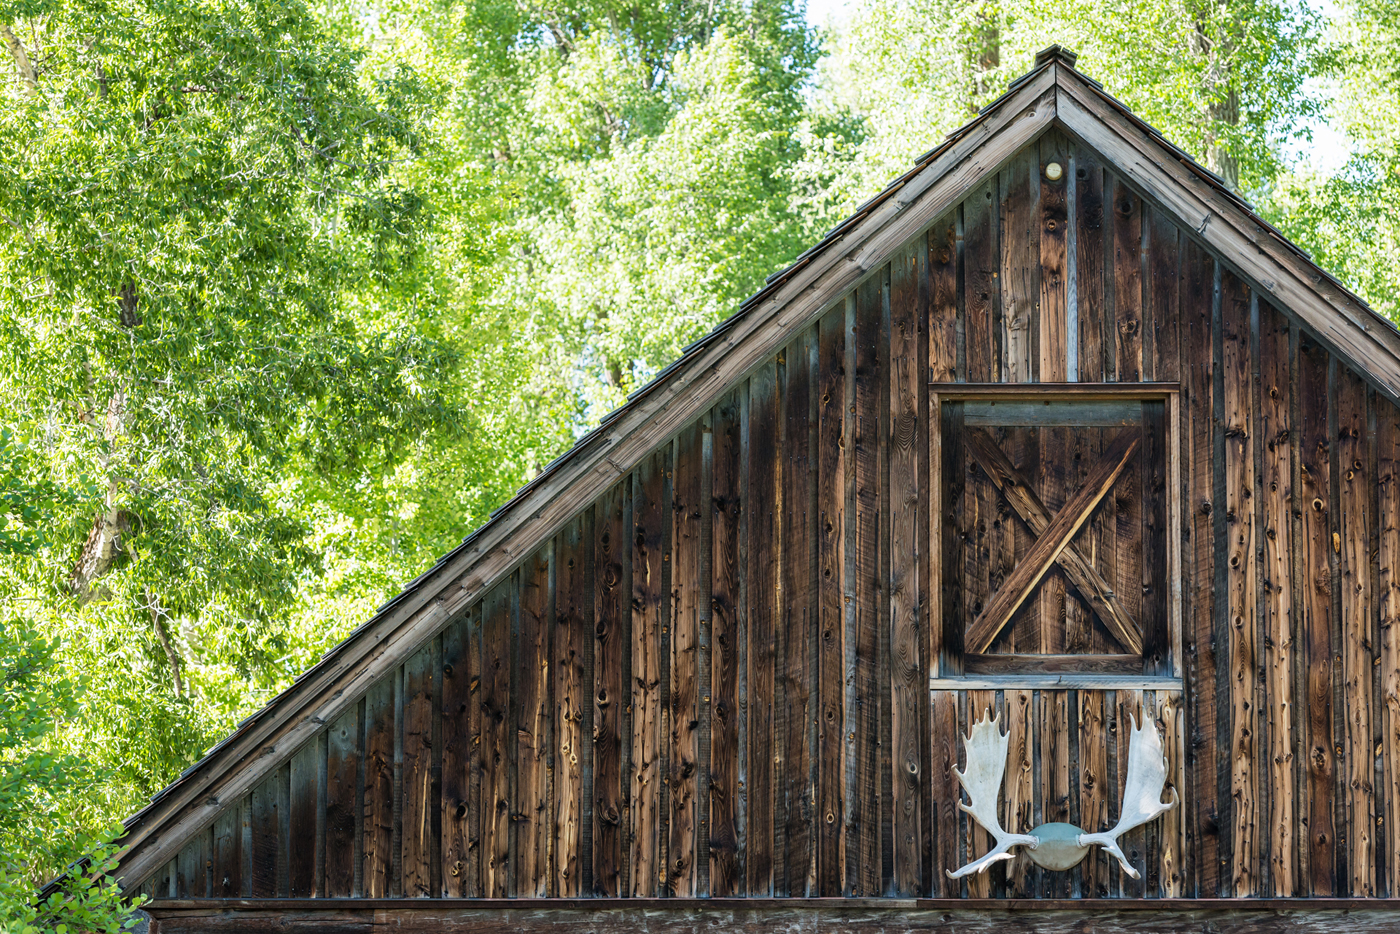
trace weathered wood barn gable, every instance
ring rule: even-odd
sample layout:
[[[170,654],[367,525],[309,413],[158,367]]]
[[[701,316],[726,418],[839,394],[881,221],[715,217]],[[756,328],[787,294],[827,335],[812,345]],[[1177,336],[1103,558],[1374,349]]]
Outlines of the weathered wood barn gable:
[[[1400,336],[1250,212],[1249,208],[1050,49],[1004,96],[826,238],[524,490],[489,522],[131,820],[118,876],[129,891],[149,894],[162,930],[272,928],[291,919],[327,930],[529,922],[492,901],[397,913],[390,899],[690,899],[843,897],[990,926],[1003,924],[987,900],[1042,899],[1047,930],[1075,898],[1160,907],[1153,928],[1234,922],[1204,899],[1315,897],[1315,912],[1400,895],[1400,646],[1393,631],[1400,538]],[[988,708],[1011,734],[1000,821],[1014,832],[1055,820],[1106,831],[1118,816],[1133,718],[1150,717],[1165,736],[1169,783],[1183,804],[1124,839],[1136,880],[1100,851],[1065,873],[1039,869],[1023,855],[962,881],[946,874],[989,849],[990,836],[957,807],[962,734]],[[629,923],[617,902],[593,911],[553,901],[548,923]],[[727,917],[726,925],[770,925],[803,908],[777,902]]]

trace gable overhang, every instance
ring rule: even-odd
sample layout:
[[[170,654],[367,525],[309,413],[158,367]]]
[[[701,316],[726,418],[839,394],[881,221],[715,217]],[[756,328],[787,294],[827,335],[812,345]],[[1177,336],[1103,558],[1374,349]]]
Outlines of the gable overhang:
[[[1043,53],[1034,69],[1000,98],[780,273],[745,304],[545,470],[454,550],[411,584],[314,666],[129,819],[116,875],[123,887],[131,887],[174,857],[183,844],[356,702],[360,695],[461,614],[651,451],[704,411],[892,257],[906,242],[924,232],[1020,150],[1055,125],[1099,152],[1138,193],[1176,218],[1183,229],[1365,375],[1386,397],[1400,404],[1400,333],[1308,260],[1220,183],[1057,55]]]

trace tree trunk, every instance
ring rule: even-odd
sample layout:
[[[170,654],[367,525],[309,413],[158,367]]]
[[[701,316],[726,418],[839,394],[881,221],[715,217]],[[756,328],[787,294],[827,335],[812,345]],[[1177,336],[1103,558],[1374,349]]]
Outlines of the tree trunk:
[[[162,646],[172,673],[172,681],[176,697],[184,697],[184,687],[181,672],[181,660],[177,650],[163,622],[165,611],[160,606],[148,586],[145,590],[147,606],[155,633]]]
[[[37,76],[26,50],[23,45],[7,24],[0,24],[0,33],[4,38],[16,65],[17,70],[25,85],[26,93],[32,96],[37,94]]]

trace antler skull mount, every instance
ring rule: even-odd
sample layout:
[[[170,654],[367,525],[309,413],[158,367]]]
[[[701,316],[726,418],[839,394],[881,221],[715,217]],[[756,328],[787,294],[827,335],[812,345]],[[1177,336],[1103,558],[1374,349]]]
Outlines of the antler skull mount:
[[[1152,820],[1176,806],[1180,800],[1174,788],[1170,802],[1161,801],[1168,773],[1162,740],[1154,722],[1146,718],[1140,725],[1134,717],[1129,746],[1127,772],[1120,816],[1115,826],[1107,832],[1089,834],[1072,825],[1058,822],[1042,824],[1027,834],[1013,834],[1001,828],[997,811],[998,796],[1005,772],[1009,735],[1000,731],[997,717],[989,709],[987,718],[978,720],[963,741],[967,756],[966,770],[953,770],[969,799],[958,806],[993,836],[995,843],[990,852],[947,875],[954,879],[982,872],[998,861],[1013,859],[1012,847],[1025,846],[1032,861],[1049,870],[1067,870],[1078,864],[1096,844],[1117,858],[1131,878],[1139,878],[1139,872],[1130,864],[1116,841],[1121,835]]]

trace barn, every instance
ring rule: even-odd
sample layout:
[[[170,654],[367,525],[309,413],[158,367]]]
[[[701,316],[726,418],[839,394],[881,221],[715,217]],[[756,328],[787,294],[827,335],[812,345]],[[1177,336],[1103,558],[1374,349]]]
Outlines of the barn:
[[[1007,92],[799,258],[291,686],[128,820],[117,877],[126,892],[147,894],[153,931],[571,931],[629,934],[693,931],[1118,931],[1395,930],[1400,917],[1400,632],[1395,631],[1400,555],[1400,334],[1255,214],[1250,206],[1076,69],[1074,54],[1053,46]]]

